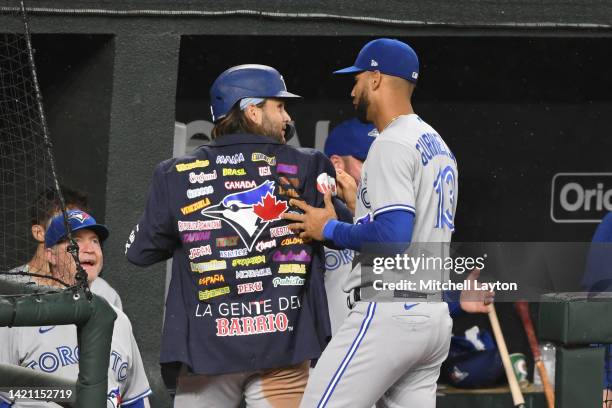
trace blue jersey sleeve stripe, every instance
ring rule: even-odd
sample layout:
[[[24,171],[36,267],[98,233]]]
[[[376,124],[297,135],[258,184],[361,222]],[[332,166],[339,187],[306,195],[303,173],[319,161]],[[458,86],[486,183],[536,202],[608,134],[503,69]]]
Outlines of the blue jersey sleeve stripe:
[[[416,215],[416,211],[414,207],[409,205],[396,204],[394,205],[390,205],[382,207],[373,212],[373,216],[375,217],[381,214],[391,211],[402,210],[410,212],[415,215]]]
[[[152,390],[151,389],[147,389],[146,391],[136,396],[129,399],[123,400],[121,406],[123,407],[127,405],[133,404],[135,402],[140,399],[142,399],[152,394]]]

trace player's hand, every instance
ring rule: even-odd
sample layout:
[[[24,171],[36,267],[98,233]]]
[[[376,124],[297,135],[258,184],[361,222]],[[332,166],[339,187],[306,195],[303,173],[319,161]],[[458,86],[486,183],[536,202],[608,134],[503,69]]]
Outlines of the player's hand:
[[[354,216],[355,210],[357,190],[357,185],[355,179],[347,173],[341,169],[337,168],[336,169],[337,193],[338,197],[344,201],[349,209]]]
[[[326,223],[331,219],[338,219],[332,203],[331,192],[328,191],[324,197],[325,208],[319,208],[313,207],[300,200],[290,199],[290,205],[298,208],[304,212],[304,214],[299,214],[288,212],[283,213],[283,218],[295,222],[288,225],[289,229],[297,233],[299,232],[299,237],[305,239],[312,239],[320,241],[324,241],[323,233],[323,229]]]
[[[496,292],[482,289],[472,289],[468,290],[463,290],[460,295],[460,305],[462,310],[468,313],[488,313],[490,309],[489,305],[492,303]],[[467,276],[466,281],[474,281],[478,279],[480,275],[480,269],[475,269]],[[473,282],[470,282],[471,287],[475,286]]]
[[[603,392],[603,403],[602,407],[605,408],[612,408],[612,389],[604,389]]]

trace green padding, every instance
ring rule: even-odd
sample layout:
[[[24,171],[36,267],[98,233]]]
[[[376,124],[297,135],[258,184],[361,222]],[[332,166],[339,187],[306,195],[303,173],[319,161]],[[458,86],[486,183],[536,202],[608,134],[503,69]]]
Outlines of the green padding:
[[[0,297],[0,326],[30,326],[76,324],[79,350],[79,373],[76,386],[76,401],[74,406],[81,408],[106,408],[107,380],[111,344],[114,322],[117,316],[111,306],[103,299],[95,295],[88,301],[82,289],[75,293],[71,288],[54,293],[21,296],[12,298]],[[33,289],[21,287],[16,293],[27,293]],[[2,292],[6,292],[11,285],[1,282]]]
[[[83,324],[88,321],[92,312],[92,307],[82,291],[75,294],[72,290],[63,290],[61,292],[22,296],[10,299],[5,297],[0,298],[0,326],[6,326],[12,323],[12,326],[21,327],[47,325],[77,324]]]
[[[604,348],[572,348],[558,347],[556,355],[555,386],[555,394],[556,398],[555,405],[556,408],[570,408],[601,407],[602,403]]]
[[[91,303],[92,309],[91,317],[85,324],[77,326],[77,332],[79,348],[79,374],[77,382],[77,394],[76,407],[106,408],[106,398],[108,390],[107,380],[114,323],[117,315],[110,305],[102,298],[94,295]]]
[[[593,343],[612,343],[612,324],[610,324],[610,316],[612,316],[612,294],[605,293],[596,296],[584,293],[558,293],[543,295],[539,310],[539,338],[560,344],[569,345],[587,345]]]

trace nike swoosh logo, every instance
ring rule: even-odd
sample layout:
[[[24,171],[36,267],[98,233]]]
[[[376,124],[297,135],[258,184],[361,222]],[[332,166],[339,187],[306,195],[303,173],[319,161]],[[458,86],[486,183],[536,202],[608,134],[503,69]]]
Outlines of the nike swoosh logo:
[[[49,326],[47,327],[40,327],[39,329],[39,333],[42,334],[43,334],[51,330],[57,326]]]
[[[416,306],[418,303],[411,304],[405,303],[404,306],[405,310],[409,310]]]

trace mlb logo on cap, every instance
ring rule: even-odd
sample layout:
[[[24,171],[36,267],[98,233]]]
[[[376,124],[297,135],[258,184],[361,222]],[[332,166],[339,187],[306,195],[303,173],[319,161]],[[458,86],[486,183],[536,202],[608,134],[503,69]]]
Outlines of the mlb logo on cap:
[[[405,43],[394,39],[383,38],[368,42],[361,50],[352,66],[333,72],[336,74],[349,74],[377,70],[384,74],[400,77],[414,83],[417,82],[419,70],[419,63],[417,55],[413,49]]]

